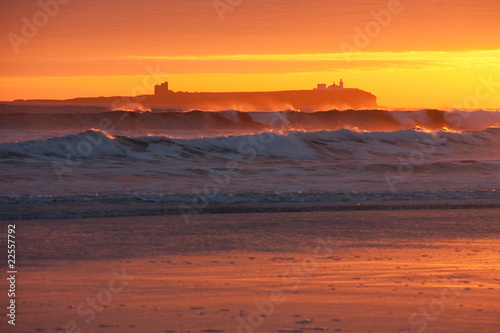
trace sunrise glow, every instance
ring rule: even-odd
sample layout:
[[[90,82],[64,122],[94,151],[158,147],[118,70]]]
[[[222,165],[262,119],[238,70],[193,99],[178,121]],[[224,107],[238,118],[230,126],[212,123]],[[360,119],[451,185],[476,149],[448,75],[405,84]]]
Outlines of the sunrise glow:
[[[61,99],[86,96],[132,95],[137,92],[152,93],[154,81],[143,79],[154,71],[158,80],[170,81],[173,91],[246,91],[310,89],[318,83],[330,83],[343,78],[347,85],[375,93],[381,106],[389,108],[495,108],[500,102],[499,88],[491,92],[477,103],[464,102],[468,97],[473,96],[486,79],[498,88],[500,80],[500,37],[493,32],[500,29],[499,13],[500,4],[495,0],[470,1],[388,1],[372,0],[347,8],[340,2],[303,2],[273,1],[272,5],[264,1],[242,2],[235,6],[220,8],[209,2],[147,1],[146,5],[111,1],[103,2],[92,0],[83,5],[75,1],[45,7],[37,3],[4,5],[5,18],[0,23],[3,47],[0,52],[0,100],[46,98]],[[46,22],[40,12],[48,13]]]
[[[473,333],[500,331],[500,0],[15,0],[2,2],[0,19],[0,250],[4,264],[0,279],[0,332],[110,332],[210,332],[214,333],[327,332]]]

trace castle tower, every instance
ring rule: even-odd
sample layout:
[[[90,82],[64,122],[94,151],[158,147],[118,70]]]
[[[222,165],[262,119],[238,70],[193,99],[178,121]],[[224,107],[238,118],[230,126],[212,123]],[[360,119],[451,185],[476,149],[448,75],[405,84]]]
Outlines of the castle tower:
[[[168,82],[164,82],[164,83],[157,85],[154,86],[154,91],[155,95],[162,95],[168,93],[169,89],[168,88]]]

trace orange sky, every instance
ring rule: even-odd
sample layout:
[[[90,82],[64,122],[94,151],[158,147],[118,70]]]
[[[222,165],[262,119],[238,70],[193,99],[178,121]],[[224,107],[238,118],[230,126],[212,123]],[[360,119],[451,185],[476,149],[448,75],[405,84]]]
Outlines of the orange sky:
[[[223,91],[299,89],[313,88],[316,83],[330,83],[343,78],[347,86],[360,88],[374,93],[382,106],[415,108],[424,107],[449,108],[467,104],[472,107],[500,108],[500,85],[483,83],[500,81],[500,0],[419,0],[295,1],[273,0],[216,0],[225,5],[226,11],[216,12],[213,0],[146,0],[142,1],[54,0],[27,1],[3,2],[0,17],[0,101],[22,98],[64,98],[122,94],[129,95],[139,91],[151,92],[155,80],[168,80],[172,90],[205,91]],[[355,41],[359,30],[368,32],[368,37]],[[152,80],[149,73],[153,70],[162,74]],[[361,52],[350,56],[343,53],[346,49]],[[374,19],[374,12],[382,15],[379,23]],[[26,27],[35,23],[35,32]],[[42,7],[46,7],[51,15],[44,14]]]

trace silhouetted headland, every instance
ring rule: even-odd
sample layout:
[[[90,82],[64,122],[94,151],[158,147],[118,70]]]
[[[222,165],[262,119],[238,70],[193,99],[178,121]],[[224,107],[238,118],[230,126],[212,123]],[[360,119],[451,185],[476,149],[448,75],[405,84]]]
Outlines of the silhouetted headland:
[[[230,109],[245,110],[285,110],[290,109],[306,111],[340,109],[356,109],[377,108],[376,96],[358,88],[345,88],[341,79],[339,85],[333,84],[329,86],[325,84],[318,84],[316,89],[307,90],[268,91],[256,92],[186,92],[169,90],[168,82],[163,83],[155,86],[154,95],[143,95],[131,97],[124,96],[77,98],[62,100],[47,100],[43,99],[31,100],[18,100],[14,102],[26,103],[86,105],[101,105],[118,106],[129,103],[140,104],[148,107],[163,106],[174,109],[226,110]]]

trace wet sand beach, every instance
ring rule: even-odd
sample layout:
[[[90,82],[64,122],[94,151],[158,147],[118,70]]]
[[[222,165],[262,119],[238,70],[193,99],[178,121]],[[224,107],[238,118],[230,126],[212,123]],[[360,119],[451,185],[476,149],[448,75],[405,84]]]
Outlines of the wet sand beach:
[[[15,329],[6,323],[5,309],[0,328],[1,332],[306,332],[310,331],[351,332],[497,332],[500,325],[500,209],[467,209],[447,210],[362,211],[285,213],[212,214],[192,216],[190,225],[180,216],[130,217],[85,219],[16,221],[18,241],[17,312]],[[1,221],[2,228],[14,222]],[[0,287],[4,290],[8,287],[4,279]]]

